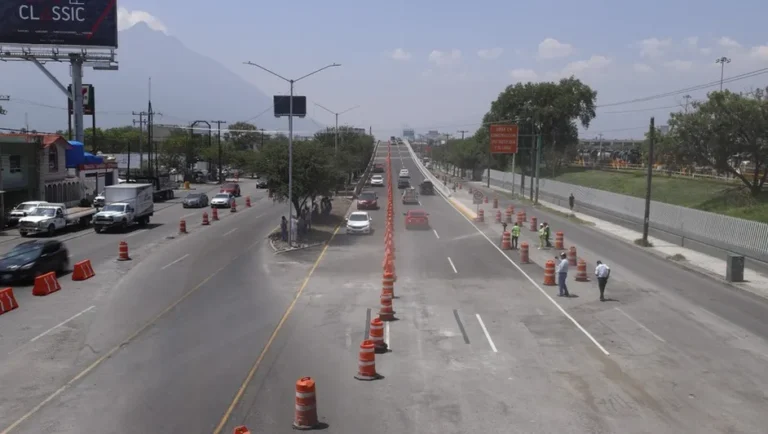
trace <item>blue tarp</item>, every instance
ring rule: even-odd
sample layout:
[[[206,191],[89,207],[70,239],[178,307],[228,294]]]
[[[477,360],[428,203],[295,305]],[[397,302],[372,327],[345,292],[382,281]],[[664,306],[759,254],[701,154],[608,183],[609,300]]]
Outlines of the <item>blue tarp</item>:
[[[101,164],[104,162],[104,158],[101,156],[97,156],[87,152],[84,152],[84,164]]]
[[[76,141],[68,141],[72,148],[65,152],[66,164],[66,168],[77,168],[80,164],[85,164],[84,147],[83,143]]]

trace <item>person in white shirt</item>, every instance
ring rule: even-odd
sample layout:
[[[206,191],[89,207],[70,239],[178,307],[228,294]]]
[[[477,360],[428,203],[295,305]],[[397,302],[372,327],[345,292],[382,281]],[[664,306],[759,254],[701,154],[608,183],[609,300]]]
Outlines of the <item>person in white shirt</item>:
[[[567,282],[567,276],[569,264],[567,258],[567,254],[563,251],[560,256],[559,262],[556,267],[556,271],[559,291],[559,297],[570,297],[568,290],[566,280]]]
[[[610,268],[605,264],[598,259],[597,264],[595,271],[595,275],[597,279],[600,293],[600,301],[607,301],[604,297],[604,293],[610,274]]]

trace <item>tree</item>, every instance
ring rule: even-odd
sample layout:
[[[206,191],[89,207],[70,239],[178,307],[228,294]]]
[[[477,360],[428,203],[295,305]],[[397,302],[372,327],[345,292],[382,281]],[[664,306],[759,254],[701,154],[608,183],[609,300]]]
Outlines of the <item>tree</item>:
[[[766,90],[759,89],[750,95],[738,94],[727,91],[713,92],[708,95],[707,101],[693,103],[693,111],[686,113],[671,113],[669,122],[670,130],[682,155],[690,162],[700,166],[711,167],[723,173],[729,173],[741,181],[754,197],[760,194],[768,176],[768,99],[766,99]]]
[[[161,142],[158,147],[158,164],[168,170],[174,169],[185,174],[188,174],[187,157],[190,151],[191,139],[188,133],[183,129],[171,131],[171,135]]]
[[[293,181],[292,196],[293,208],[297,218],[304,205],[318,196],[330,194],[334,187],[337,173],[332,163],[331,156],[320,142],[314,141],[298,141],[293,143]],[[257,173],[266,177],[268,181],[267,188],[276,199],[286,199],[288,195],[289,174],[288,161],[288,148],[278,141],[273,141],[265,144],[255,158],[253,165]]]
[[[233,147],[237,150],[250,150],[257,149],[261,146],[262,138],[262,134],[255,125],[245,122],[236,122],[228,126],[229,131],[224,134],[224,139],[232,144]]]
[[[486,151],[489,143],[489,124],[497,122],[517,122],[520,132],[519,143],[520,149],[517,160],[518,167],[531,167],[532,153],[535,143],[535,136],[541,133],[544,149],[549,151],[543,153],[544,161],[554,170],[575,151],[574,147],[578,142],[578,133],[577,122],[587,129],[595,114],[595,101],[598,93],[574,77],[562,79],[557,83],[551,82],[517,84],[506,88],[491,105],[489,112],[483,118],[483,126],[476,132],[474,137],[477,142],[482,144]],[[509,155],[494,155],[492,161],[492,168],[505,169],[510,159]]]
[[[338,150],[336,150],[336,135],[334,129],[331,128],[315,133],[314,140],[322,145],[326,152],[333,156],[332,160],[339,177],[347,176],[350,183],[353,176],[363,171],[370,160],[372,156],[374,145],[374,139],[373,137],[357,131],[353,128],[348,126],[341,126],[339,129]]]

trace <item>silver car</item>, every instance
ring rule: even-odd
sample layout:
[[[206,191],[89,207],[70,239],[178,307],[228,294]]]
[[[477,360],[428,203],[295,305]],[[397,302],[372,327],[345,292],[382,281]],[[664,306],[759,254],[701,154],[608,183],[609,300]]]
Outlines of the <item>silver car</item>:
[[[371,234],[373,230],[372,227],[372,219],[367,211],[355,211],[350,214],[346,222],[346,234]]]
[[[183,199],[182,204],[183,208],[203,208],[208,206],[209,200],[207,195],[203,193],[190,193]]]
[[[231,208],[235,200],[234,196],[229,193],[218,193],[211,199],[210,204],[212,208]]]

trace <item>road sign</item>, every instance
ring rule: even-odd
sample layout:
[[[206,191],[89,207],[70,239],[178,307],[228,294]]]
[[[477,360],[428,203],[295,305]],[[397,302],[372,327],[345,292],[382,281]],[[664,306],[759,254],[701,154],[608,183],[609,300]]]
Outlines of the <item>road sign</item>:
[[[484,196],[482,192],[480,191],[475,191],[473,194],[473,204],[474,204],[478,205],[483,203]]]
[[[493,154],[516,154],[518,151],[518,125],[509,125],[495,124],[490,126],[490,152]]]
[[[84,115],[93,115],[95,108],[95,103],[94,86],[89,84],[83,84],[82,89],[83,105]],[[70,114],[74,113],[72,100],[68,98],[68,106]],[[68,92],[72,93],[71,92],[71,85],[68,85]]]

